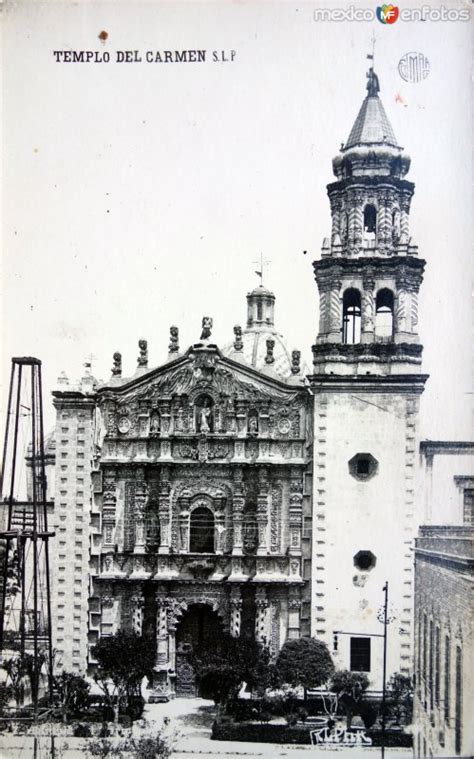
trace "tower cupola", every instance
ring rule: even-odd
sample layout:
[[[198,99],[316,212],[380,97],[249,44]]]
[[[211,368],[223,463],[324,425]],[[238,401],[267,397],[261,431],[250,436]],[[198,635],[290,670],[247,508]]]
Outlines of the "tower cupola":
[[[247,328],[266,328],[274,326],[274,313],[275,297],[272,292],[262,285],[260,285],[247,294]]]
[[[318,372],[333,371],[336,355],[338,368],[355,373],[363,369],[372,373],[375,366],[385,373],[407,370],[407,364],[420,365],[422,351],[417,332],[418,293],[425,263],[418,258],[418,250],[410,236],[409,217],[414,184],[405,178],[410,166],[410,160],[398,142],[379,95],[380,83],[372,65],[367,74],[367,92],[348,137],[333,161],[333,170],[337,180],[327,186],[332,222],[331,238],[324,240],[321,259],[313,263],[320,297],[320,319],[317,343],[313,349],[315,367]]]

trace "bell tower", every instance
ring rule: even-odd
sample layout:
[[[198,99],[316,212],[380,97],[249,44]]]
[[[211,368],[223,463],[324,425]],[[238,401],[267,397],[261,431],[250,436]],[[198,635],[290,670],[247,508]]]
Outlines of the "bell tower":
[[[328,185],[332,222],[331,238],[323,241],[321,260],[314,262],[314,268],[320,299],[320,320],[317,341],[313,349],[315,371],[319,373],[332,373],[337,368],[347,374],[373,373],[390,374],[418,371],[422,350],[418,335],[418,293],[425,263],[421,260],[409,232],[409,214],[415,184],[405,179],[411,160],[399,146],[379,96],[379,80],[371,67],[367,75],[367,93],[347,141],[333,161],[333,170],[337,180]]]
[[[367,92],[348,138],[333,161],[334,182],[327,186],[332,220],[331,237],[323,240],[321,258],[313,263],[320,298],[319,329],[313,351],[314,374],[309,378],[314,398],[313,557],[315,595],[313,599],[312,634],[327,641],[339,668],[366,672],[374,690],[382,688],[382,626],[378,618],[383,584],[388,580],[392,623],[389,633],[387,678],[394,672],[409,673],[411,658],[413,584],[411,547],[418,523],[415,472],[419,399],[428,376],[421,374],[422,347],[418,333],[418,294],[425,266],[410,235],[409,216],[415,185],[406,179],[411,159],[399,145],[380,98],[380,83],[372,65],[367,74]]]

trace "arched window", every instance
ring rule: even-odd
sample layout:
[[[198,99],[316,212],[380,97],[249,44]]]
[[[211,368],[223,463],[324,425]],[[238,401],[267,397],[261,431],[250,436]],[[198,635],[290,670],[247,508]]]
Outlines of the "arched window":
[[[391,340],[393,336],[393,325],[394,321],[393,317],[394,303],[394,298],[393,293],[389,288],[384,288],[378,291],[376,298],[375,334],[376,339]]]
[[[343,339],[343,343],[348,344],[360,343],[361,327],[361,296],[359,290],[350,288],[344,292],[343,299],[343,323],[342,327]]]
[[[191,553],[214,553],[214,515],[210,509],[206,507],[197,507],[191,512],[190,521],[190,539],[189,544]]]
[[[364,210],[364,233],[366,239],[375,239],[376,230],[377,226],[377,212],[375,206],[371,204],[367,204]]]

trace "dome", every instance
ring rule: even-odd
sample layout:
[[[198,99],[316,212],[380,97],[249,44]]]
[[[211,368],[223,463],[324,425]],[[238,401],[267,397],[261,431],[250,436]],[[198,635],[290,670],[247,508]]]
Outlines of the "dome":
[[[287,347],[282,335],[277,332],[274,325],[274,317],[275,295],[261,284],[247,294],[247,327],[244,331],[239,327],[234,328],[236,338],[233,343],[227,344],[222,351],[225,356],[243,364],[250,366],[263,373],[286,381],[301,382],[305,366],[298,371],[299,356],[293,367],[292,353]]]
[[[267,288],[264,285],[260,284],[251,291],[248,295],[248,297],[263,295],[269,296],[274,299],[274,294]]]
[[[237,351],[233,342],[227,345],[222,349],[223,354],[232,359],[251,366],[261,372],[287,379],[292,376],[291,367],[291,355],[282,336],[273,329],[267,329],[260,327],[256,329],[248,329],[242,332],[242,349]],[[267,363],[267,340],[274,340],[273,353],[274,363]]]

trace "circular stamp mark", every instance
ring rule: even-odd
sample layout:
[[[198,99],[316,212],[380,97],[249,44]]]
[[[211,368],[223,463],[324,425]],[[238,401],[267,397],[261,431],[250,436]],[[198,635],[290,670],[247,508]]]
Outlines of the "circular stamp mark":
[[[417,52],[408,52],[400,60],[398,66],[398,71],[402,79],[407,82],[413,83],[417,83],[425,79],[430,74],[430,64],[428,58],[421,53]]]

